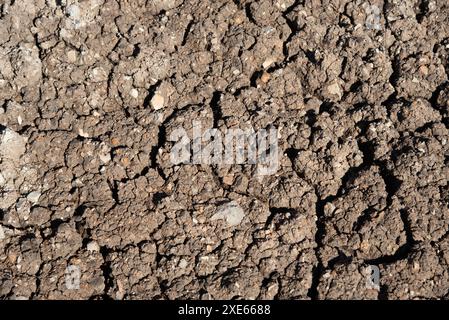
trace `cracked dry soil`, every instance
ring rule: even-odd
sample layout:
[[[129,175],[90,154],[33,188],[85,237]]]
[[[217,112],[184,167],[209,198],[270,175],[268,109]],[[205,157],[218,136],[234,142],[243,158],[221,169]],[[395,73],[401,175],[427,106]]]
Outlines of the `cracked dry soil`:
[[[194,0],[0,0],[0,297],[4,299],[368,299],[449,299],[449,113],[449,3],[444,0],[236,0],[232,1]],[[171,163],[169,133],[181,126],[188,128],[193,119],[218,129],[275,126],[279,131],[280,164],[277,173],[257,178],[254,165],[175,165]],[[365,270],[368,265],[380,268],[380,289],[367,287]],[[379,29],[366,28],[366,4],[379,7]],[[80,271],[79,289],[67,289],[67,267],[76,266]],[[223,217],[223,204],[241,207],[238,218],[230,226]]]

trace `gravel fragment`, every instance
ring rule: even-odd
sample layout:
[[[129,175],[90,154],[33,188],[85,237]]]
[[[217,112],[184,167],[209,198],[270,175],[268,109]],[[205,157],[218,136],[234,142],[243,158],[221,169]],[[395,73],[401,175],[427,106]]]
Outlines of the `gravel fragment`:
[[[164,97],[160,94],[157,93],[152,97],[151,102],[151,106],[152,106],[154,110],[159,110],[163,108],[164,106],[164,101],[165,101]]]
[[[220,220],[225,220],[228,224],[230,226],[235,226],[239,225],[245,216],[243,209],[239,206],[237,202],[233,201],[220,205],[217,209],[216,213],[211,217],[211,221]]]

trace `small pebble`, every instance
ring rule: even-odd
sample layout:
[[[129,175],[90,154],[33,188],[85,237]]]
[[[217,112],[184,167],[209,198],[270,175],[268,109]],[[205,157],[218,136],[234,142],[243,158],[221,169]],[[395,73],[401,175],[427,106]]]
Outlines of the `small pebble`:
[[[77,58],[77,52],[75,50],[71,50],[67,52],[67,56],[68,62],[72,63],[76,62]]]
[[[186,268],[188,264],[188,263],[185,259],[181,259],[179,263],[179,267],[182,268]]]
[[[419,67],[419,72],[423,75],[427,76],[429,72],[429,70],[427,66],[423,65],[424,66]]]
[[[89,136],[88,134],[83,131],[84,130],[80,128],[78,131],[78,132],[81,137],[88,138]]]
[[[233,201],[226,203],[218,207],[216,213],[212,216],[211,220],[213,221],[218,220],[226,220],[229,226],[234,226],[238,225],[242,221],[245,216],[243,209],[239,206],[237,202]]]
[[[17,133],[13,131],[6,127],[0,134],[0,158],[13,160],[17,160],[25,153],[26,147],[26,140],[21,136]]]
[[[232,175],[227,175],[223,177],[223,183],[225,183],[227,185],[232,185],[233,181],[234,180]]]
[[[157,93],[152,97],[151,102],[151,106],[156,110],[162,109],[164,106],[164,97],[161,95]]]
[[[269,68],[272,64],[276,62],[276,61],[273,57],[269,57],[271,58],[268,58],[263,62],[262,67],[265,69]]]
[[[103,153],[105,154],[100,154],[99,157],[102,162],[103,163],[105,164],[111,161],[111,155],[108,153]]]
[[[134,98],[137,98],[139,94],[137,89],[134,88],[130,90],[130,96]]]
[[[100,250],[100,248],[97,242],[96,241],[92,241],[87,244],[87,250],[91,252],[99,252]]]
[[[0,240],[6,239],[5,238],[5,234],[2,226],[0,224]]]
[[[79,7],[77,5],[73,4],[69,6],[68,6],[66,10],[67,14],[70,18],[74,20],[78,20],[79,19],[81,15],[81,11]]]
[[[114,137],[114,138],[111,139],[111,144],[114,146],[116,146],[120,144],[120,140],[119,139]]]
[[[27,196],[27,200],[34,204],[36,204],[38,201],[41,195],[41,193],[36,191],[34,191],[30,193]]]
[[[341,98],[342,97],[342,93],[340,85],[337,83],[333,83],[327,87],[328,92],[331,94],[336,95]]]
[[[271,76],[270,75],[268,72],[263,72],[262,76],[260,77],[262,78],[260,78],[263,83],[267,83],[270,79]]]

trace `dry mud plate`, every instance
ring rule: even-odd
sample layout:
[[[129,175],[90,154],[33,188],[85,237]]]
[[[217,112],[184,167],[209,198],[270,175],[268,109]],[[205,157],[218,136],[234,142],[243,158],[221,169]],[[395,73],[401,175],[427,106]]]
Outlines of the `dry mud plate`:
[[[198,0],[0,0],[0,299],[449,299],[449,82],[449,3],[444,0],[236,0],[232,1]],[[268,145],[265,155],[276,148],[278,155],[274,172],[258,175],[261,163],[175,162],[172,157],[176,142],[169,138],[182,128],[191,140],[196,120],[204,130],[213,128],[223,133],[228,129],[276,129],[276,147]]]

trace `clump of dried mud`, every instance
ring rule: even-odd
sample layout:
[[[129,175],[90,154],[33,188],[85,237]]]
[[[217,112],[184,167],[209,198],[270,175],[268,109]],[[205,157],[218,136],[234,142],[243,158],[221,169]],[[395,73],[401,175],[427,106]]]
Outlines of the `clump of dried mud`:
[[[11,299],[101,298],[126,299],[230,299],[320,299],[353,298],[372,299],[449,298],[449,157],[448,130],[449,6],[445,0],[321,0],[305,1],[283,0],[240,1],[122,0],[0,0],[0,297]],[[276,174],[256,178],[254,165],[173,165],[169,160],[171,143],[166,137],[180,126],[189,127],[194,119],[216,129],[275,126],[279,131],[280,166]],[[379,289],[366,286],[366,266],[377,266],[380,271]],[[366,4],[379,8],[379,28],[367,28]],[[76,266],[80,272],[80,288],[67,288],[67,267]]]

